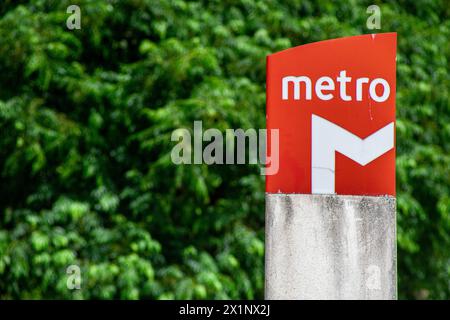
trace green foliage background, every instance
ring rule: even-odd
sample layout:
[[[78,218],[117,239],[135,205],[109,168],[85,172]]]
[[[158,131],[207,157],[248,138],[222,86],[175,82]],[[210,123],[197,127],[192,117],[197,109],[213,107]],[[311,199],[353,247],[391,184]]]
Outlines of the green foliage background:
[[[0,6],[0,298],[92,298],[109,299],[262,298],[264,273],[264,179],[257,166],[175,166],[170,162],[171,132],[178,127],[192,128],[193,120],[202,120],[205,128],[263,128],[265,124],[265,55],[290,47],[315,41],[372,32],[366,28],[367,6],[378,3],[382,11],[381,32],[398,31],[397,141],[399,298],[450,298],[450,75],[450,4],[448,0],[344,1],[161,0],[80,0],[74,1],[46,0],[22,1],[5,0]],[[71,263],[82,267],[82,290],[68,291],[66,269]],[[66,9],[73,1],[82,8],[81,30],[68,31]]]

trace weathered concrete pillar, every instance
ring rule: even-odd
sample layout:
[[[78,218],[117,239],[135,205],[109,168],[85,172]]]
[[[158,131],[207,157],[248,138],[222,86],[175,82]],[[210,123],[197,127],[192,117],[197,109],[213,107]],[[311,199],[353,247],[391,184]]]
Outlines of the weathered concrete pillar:
[[[396,197],[386,196],[378,197],[366,196],[287,194],[266,193],[266,265],[265,294],[267,299],[397,299],[396,269]]]

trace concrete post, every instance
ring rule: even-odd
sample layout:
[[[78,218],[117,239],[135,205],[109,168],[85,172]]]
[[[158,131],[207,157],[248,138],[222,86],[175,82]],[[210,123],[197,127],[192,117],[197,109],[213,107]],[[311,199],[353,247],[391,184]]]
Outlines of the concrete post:
[[[397,299],[396,269],[396,197],[386,196],[375,197],[370,196],[322,195],[266,193],[266,268],[265,291],[266,299]]]

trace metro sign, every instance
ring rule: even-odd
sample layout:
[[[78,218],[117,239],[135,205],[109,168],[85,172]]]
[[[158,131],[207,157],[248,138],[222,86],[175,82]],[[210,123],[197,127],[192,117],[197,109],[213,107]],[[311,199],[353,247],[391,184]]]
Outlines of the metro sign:
[[[267,57],[267,129],[279,129],[279,169],[277,173],[266,177],[266,191],[270,193],[336,194],[355,195],[395,195],[395,114],[396,62],[396,32],[348,37],[324,41],[300,46],[273,54]],[[271,141],[268,141],[268,154],[271,154]]]

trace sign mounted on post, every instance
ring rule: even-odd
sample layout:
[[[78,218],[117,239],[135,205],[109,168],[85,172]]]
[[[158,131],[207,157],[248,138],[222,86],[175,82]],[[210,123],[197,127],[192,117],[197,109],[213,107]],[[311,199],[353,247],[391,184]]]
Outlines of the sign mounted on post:
[[[395,196],[395,137],[396,33],[385,33],[349,37],[319,42],[300,46],[270,55],[267,59],[267,129],[279,129],[279,173],[266,177],[266,193],[331,194],[354,195],[388,195]],[[268,146],[268,154],[272,153],[270,140]]]
[[[265,298],[273,299],[396,299],[397,286],[396,269],[395,128],[396,48],[396,33],[386,33],[348,37],[324,41],[300,46],[270,55],[267,60],[267,130],[278,129],[278,146],[271,138],[266,149],[269,156],[279,153],[278,172],[266,176]]]

